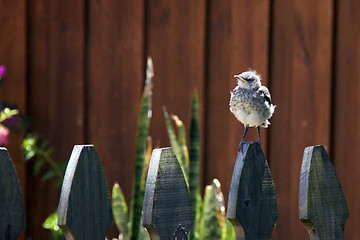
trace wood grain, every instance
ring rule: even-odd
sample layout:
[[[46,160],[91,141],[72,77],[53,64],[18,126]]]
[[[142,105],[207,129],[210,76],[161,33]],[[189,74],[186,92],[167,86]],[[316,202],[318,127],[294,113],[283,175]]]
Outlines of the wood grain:
[[[334,56],[335,70],[333,89],[334,96],[333,103],[333,111],[332,138],[333,147],[331,152],[333,161],[343,188],[350,214],[345,230],[345,239],[357,238],[360,234],[359,222],[360,216],[360,194],[357,183],[360,182],[360,162],[356,160],[360,154],[360,149],[356,147],[360,140],[360,100],[359,96],[360,88],[360,70],[359,66],[360,58],[360,26],[356,23],[360,21],[359,11],[360,5],[358,1],[351,0],[349,1],[339,1],[337,4],[336,40],[335,47],[336,51]]]
[[[274,2],[273,13],[271,57],[271,89],[273,100],[277,106],[270,130],[270,140],[269,159],[275,184],[276,184],[280,216],[277,225],[282,227],[277,227],[274,231],[273,237],[276,239],[286,236],[290,239],[306,239],[306,233],[297,218],[298,214],[297,207],[298,185],[303,147],[310,145],[323,144],[326,149],[330,147],[331,96],[332,48],[332,23],[333,19],[332,10],[332,2],[326,1],[285,1],[281,0]]]
[[[59,2],[49,1],[30,1],[28,8],[29,17],[28,28],[28,59],[29,59],[27,80],[28,92],[27,102],[28,114],[36,119],[32,130],[39,132],[49,139],[50,143],[55,149],[54,159],[66,161],[74,144],[84,143],[84,58],[85,16],[84,1],[63,1]],[[27,203],[32,208],[28,208],[27,217],[29,229],[29,235],[34,239],[46,239],[49,232],[41,227],[47,216],[55,210],[58,202],[59,192],[52,187],[52,183],[44,183],[37,178],[33,177],[31,164],[28,169],[27,189],[29,193]]]
[[[25,209],[19,182],[13,163],[6,149],[7,148],[0,148],[0,212],[0,238],[6,240],[16,240],[25,227],[26,223],[25,218]]]
[[[153,117],[150,132],[155,146],[169,146],[169,142],[162,111],[162,106],[166,106],[167,111],[171,114],[176,114],[184,123],[188,132],[190,127],[191,107],[191,101],[194,89],[198,90],[200,109],[200,127],[202,150],[204,145],[204,131],[202,131],[204,124],[204,104],[203,100],[205,88],[205,25],[205,21],[206,5],[204,0],[196,1],[178,1],[154,0],[147,3],[146,16],[146,41],[146,51],[152,58],[154,62],[154,68],[155,74],[154,78],[153,103]]]
[[[58,210],[58,225],[62,230],[65,235],[67,240],[82,239],[91,240],[104,239],[108,229],[113,221],[109,192],[102,166],[95,149],[94,145],[75,145],[69,161],[67,167],[61,191]]]
[[[264,155],[257,142],[253,143],[246,143],[242,144],[243,150],[238,154],[233,172],[228,200],[227,217],[233,225],[236,233],[236,239],[271,239],[271,235],[275,222],[278,217],[278,210],[274,184],[271,176],[269,167]]]
[[[309,233],[311,240],[325,239],[336,240],[344,239],[344,226],[349,214],[345,198],[340,183],[330,159],[323,146],[319,145],[305,148],[302,163],[299,190],[299,215],[300,219],[305,226]]]
[[[26,54],[26,42],[27,38],[26,25],[26,1],[0,1],[0,24],[1,28],[0,53],[0,65],[4,65],[7,69],[7,73],[0,91],[0,101],[6,101],[9,103],[16,104],[19,109],[22,113],[26,113],[26,87],[27,83],[26,74],[26,67],[27,63]],[[23,160],[19,148],[22,140],[22,136],[10,133],[8,150],[10,153],[17,172],[21,188],[25,199],[27,194],[26,183],[26,176],[27,174],[26,165]],[[21,239],[25,239],[25,232],[18,238]]]
[[[236,120],[229,110],[230,91],[236,86],[236,81],[233,76],[249,69],[255,69],[263,78],[263,84],[268,86],[268,57],[269,25],[269,1],[230,1],[210,1],[208,8],[207,68],[206,85],[206,143],[205,156],[206,154],[205,177],[205,182],[210,183],[213,178],[218,178],[223,186],[224,195],[227,196],[229,191],[231,175],[229,173],[233,167],[236,158],[238,146],[244,129],[242,124]],[[250,129],[247,136],[246,141],[257,141],[257,131],[254,129]],[[265,152],[267,152],[267,130],[261,130],[262,138],[262,146]]]
[[[160,149],[154,149],[152,155],[147,178],[145,190],[143,210],[143,218],[142,223],[147,229],[152,240],[153,239],[188,239],[189,232],[194,220],[188,188],[180,165],[171,148],[162,148]]]
[[[86,101],[87,113],[87,141],[95,145],[103,161],[104,171],[110,185],[118,181],[128,201],[131,195],[132,177],[134,170],[136,129],[140,105],[140,100],[145,79],[145,65],[146,57],[144,53],[144,0],[134,1],[90,1],[88,21],[88,42],[87,46],[88,56],[86,92],[87,91]]]

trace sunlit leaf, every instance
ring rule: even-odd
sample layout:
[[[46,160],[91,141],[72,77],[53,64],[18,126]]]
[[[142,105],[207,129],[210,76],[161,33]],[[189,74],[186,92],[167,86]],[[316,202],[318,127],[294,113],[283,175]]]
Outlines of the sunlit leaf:
[[[60,228],[57,224],[58,219],[58,215],[57,210],[55,212],[49,215],[45,221],[42,226],[43,228],[51,230],[51,240],[61,240],[65,239],[64,235]]]
[[[128,239],[128,210],[125,198],[120,187],[118,183],[116,182],[113,187],[112,192],[112,206],[113,216],[115,224],[119,231],[122,235],[124,239]]]
[[[139,239],[139,232],[141,228],[142,206],[144,197],[145,183],[143,176],[144,169],[146,165],[147,139],[150,124],[150,120],[152,116],[152,79],[154,75],[153,66],[151,58],[148,58],[147,65],[145,85],[143,92],[141,100],[140,112],[138,122],[136,142],[135,170],[135,172],[133,184],[133,188],[131,201],[130,214],[131,232],[131,239],[135,240]]]

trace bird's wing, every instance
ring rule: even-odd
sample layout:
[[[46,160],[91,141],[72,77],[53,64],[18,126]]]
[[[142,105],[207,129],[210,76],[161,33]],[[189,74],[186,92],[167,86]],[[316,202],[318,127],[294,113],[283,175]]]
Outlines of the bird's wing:
[[[272,102],[270,93],[267,87],[265,86],[261,86],[258,90],[257,92],[261,94],[262,98],[263,96],[266,102],[267,101],[271,107]]]

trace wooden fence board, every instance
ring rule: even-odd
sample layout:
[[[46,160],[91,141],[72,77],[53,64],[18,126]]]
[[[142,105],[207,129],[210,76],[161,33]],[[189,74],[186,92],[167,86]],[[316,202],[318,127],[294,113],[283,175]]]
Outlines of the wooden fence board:
[[[179,163],[174,154],[171,148],[162,148],[160,149],[154,149],[152,155],[147,178],[145,190],[143,210],[143,218],[142,223],[147,229],[150,235],[151,239],[180,239],[184,240],[188,239],[189,232],[194,220],[190,199],[188,187]]]
[[[74,143],[82,143],[84,139],[84,67],[85,5],[84,1],[48,1],[30,1],[28,8],[29,17],[28,21],[28,57],[29,61],[28,68],[28,114],[34,117],[35,121],[34,128],[50,140],[50,144],[56,148],[54,156],[55,160],[65,160]],[[58,194],[53,187],[53,183],[44,183],[37,178],[33,178],[31,163],[28,170],[28,199],[27,204],[32,207],[27,208],[28,214],[29,235],[34,239],[46,239],[49,232],[41,227],[46,217],[56,209]]]
[[[0,148],[0,239],[9,240],[17,240],[19,235],[25,227],[25,212],[23,200],[18,178],[16,174],[14,166],[6,149],[7,148]]]
[[[243,151],[238,153],[232,177],[228,201],[227,217],[233,225],[236,233],[236,239],[270,239],[275,222],[278,217],[278,211],[275,190],[268,164],[263,153],[259,147],[257,142],[252,143],[243,143]]]
[[[194,89],[196,87],[199,95],[200,111],[200,128],[203,129],[203,101],[205,81],[205,23],[206,1],[202,0],[198,1],[177,1],[156,0],[148,2],[146,12],[146,52],[153,58],[154,66],[153,115],[150,132],[155,145],[168,146],[169,142],[162,110],[162,106],[166,106],[167,110],[170,114],[176,114],[184,123],[188,131],[190,126],[191,108],[191,102]],[[201,143],[203,144],[203,131],[201,131]]]
[[[311,240],[325,239],[328,240],[339,240],[344,239],[344,226],[349,214],[346,202],[340,183],[330,159],[323,146],[314,146],[305,148],[304,153],[301,171],[299,191],[299,215],[300,219],[307,229]]]
[[[26,66],[27,62],[26,55],[26,42],[27,38],[26,33],[26,11],[27,1],[21,0],[23,1],[0,1],[0,23],[1,29],[0,52],[0,65],[5,65],[7,69],[7,75],[0,90],[0,102],[7,101],[18,106],[20,111],[25,112],[26,110],[26,102],[27,98],[26,93]],[[22,158],[19,148],[21,143],[22,137],[18,135],[10,134],[8,150],[12,154],[12,159],[18,174],[20,184],[25,198],[26,198],[26,166]],[[25,232],[24,232],[18,240],[25,239]]]
[[[357,146],[360,141],[360,100],[359,96],[360,88],[360,70],[359,66],[360,58],[360,27],[358,23],[360,21],[360,17],[358,13],[360,8],[360,2],[355,0],[348,1],[338,1],[337,4],[335,47],[336,51],[334,56],[335,66],[335,76],[333,86],[333,109],[332,140],[333,145],[331,155],[339,177],[341,181],[350,212],[350,216],[345,229],[345,239],[356,239],[360,234],[359,222],[360,216],[360,192],[356,183],[360,183],[360,162],[358,161],[360,154],[360,150]]]
[[[268,57],[269,25],[269,1],[228,1],[210,1],[208,8],[208,16],[207,20],[208,28],[207,49],[206,56],[207,62],[206,91],[206,151],[205,149],[206,160],[205,179],[206,183],[210,183],[213,178],[218,178],[222,184],[224,195],[227,196],[229,191],[229,185],[231,176],[228,171],[233,168],[233,160],[236,156],[237,150],[243,131],[243,127],[241,123],[237,121],[229,110],[230,91],[235,87],[237,83],[233,76],[251,68],[257,70],[259,74],[263,77],[263,84],[268,85]],[[262,146],[266,154],[267,138],[267,130],[262,130]],[[251,128],[246,139],[250,141],[257,139],[257,132]]]
[[[142,90],[145,79],[145,65],[146,57],[144,53],[144,0],[134,1],[89,1],[87,50],[88,54],[87,77],[87,112],[88,124],[87,141],[93,143],[97,148],[99,155],[103,161],[104,172],[110,185],[118,181],[127,199],[131,196],[132,183],[134,168],[136,130]]]
[[[68,163],[62,187],[58,210],[58,224],[64,233],[67,240],[95,240],[104,239],[105,235],[113,220],[109,192],[104,173],[99,159],[94,146],[90,145],[75,145]]]
[[[329,147],[331,113],[330,103],[331,105],[332,39],[333,35],[332,28],[333,14],[332,16],[333,4],[329,1],[303,1],[299,0],[293,1],[280,0],[273,3],[273,13],[271,57],[271,89],[273,100],[277,106],[270,129],[270,152],[269,156],[273,177],[276,183],[279,208],[279,215],[278,226],[290,226],[283,228],[275,228],[273,236],[276,239],[286,236],[291,239],[306,239],[306,233],[297,219],[298,215],[297,208],[298,180],[300,172],[300,160],[304,146],[315,145],[321,143]]]
[[[193,87],[197,87],[200,99],[201,136],[205,170],[203,181],[210,182],[215,177],[219,178],[226,196],[229,190],[230,172],[242,132],[242,127],[228,110],[229,91],[236,85],[232,75],[250,67],[256,69],[270,88],[274,102],[277,106],[270,128],[262,131],[264,152],[268,157],[278,189],[280,218],[278,226],[290,225],[290,228],[275,228],[274,238],[304,239],[307,233],[297,221],[297,187],[302,149],[308,145],[323,144],[330,149],[347,197],[351,214],[345,232],[347,239],[359,236],[360,195],[353,183],[359,181],[360,164],[353,160],[360,154],[358,149],[348,147],[359,141],[359,51],[359,38],[358,13],[360,6],[356,0],[342,1],[288,1],[284,0],[270,1],[190,1],[123,1],[80,1],[72,2],[24,1],[0,1],[2,34],[0,49],[1,64],[7,64],[9,75],[0,93],[3,98],[16,103],[36,120],[35,129],[49,138],[56,150],[55,159],[64,160],[73,143],[80,143],[86,140],[97,145],[100,154],[104,159],[104,169],[110,182],[119,179],[128,200],[130,193],[133,168],[135,130],[146,56],[151,53],[155,63],[154,94],[154,116],[151,131],[155,145],[167,145],[168,141],[161,108],[166,103],[169,113],[177,113],[188,128],[190,117],[190,103]],[[28,235],[35,239],[45,239],[48,234],[40,227],[46,216],[55,208],[57,197],[50,184],[44,184],[32,176],[32,164],[22,164],[16,154],[20,140],[11,138],[9,150],[12,154],[24,192],[28,197]],[[247,140],[256,138],[256,131],[250,131]],[[290,145],[283,149],[284,141]],[[122,159],[114,163],[113,157]],[[333,72],[335,82],[331,83]],[[269,132],[269,142],[265,141]]]

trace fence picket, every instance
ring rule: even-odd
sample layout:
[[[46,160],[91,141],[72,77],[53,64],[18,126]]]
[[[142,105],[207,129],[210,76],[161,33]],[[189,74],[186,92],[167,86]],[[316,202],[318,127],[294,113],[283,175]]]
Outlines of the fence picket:
[[[96,239],[104,239],[107,231],[112,222],[112,214],[109,193],[102,167],[93,145],[76,145],[73,150],[66,171],[59,203],[59,217],[58,224],[64,232],[67,239],[87,240]],[[232,222],[236,232],[236,239],[271,239],[271,235],[274,224],[278,217],[278,211],[274,185],[267,162],[262,151],[256,143],[243,143],[243,150],[238,154],[235,165],[229,193],[227,218]],[[171,148],[154,149],[152,155],[147,178],[144,198],[142,223],[147,229],[152,239],[188,239],[189,232],[194,222],[188,187],[182,169]],[[301,170],[299,197],[299,211],[300,219],[308,230],[311,240],[323,239],[334,240],[344,239],[344,227],[349,214],[345,198],[340,183],[333,166],[323,146],[314,146],[305,148]],[[15,240],[25,227],[25,212],[20,187],[13,164],[6,149],[0,147],[0,239]]]
[[[112,216],[109,192],[103,170],[94,146],[90,145],[76,145],[73,150],[66,171],[60,197],[58,213],[58,224],[65,234],[67,240],[71,239],[82,240],[96,240],[105,238],[106,233],[112,222]]]
[[[307,229],[311,240],[321,239],[332,240],[337,240],[344,239],[344,226],[349,214],[346,202],[340,183],[330,159],[323,146],[313,146],[305,148],[301,170],[299,196],[299,213],[300,219]]]
[[[273,182],[267,162],[263,153],[258,147],[258,142],[252,143],[243,143],[243,151],[240,151],[237,157],[234,169],[229,193],[228,204],[227,217],[233,225],[236,233],[236,239],[250,239],[271,239],[271,235],[274,224],[278,217],[278,212],[276,196]]]
[[[154,149],[152,155],[147,178],[145,192],[143,208],[143,218],[142,223],[144,227],[146,227],[150,235],[151,239],[188,239],[189,231],[194,221],[188,189],[182,170],[171,148],[163,148],[159,149]]]
[[[8,153],[6,148],[0,148],[0,239],[9,240],[16,240],[21,232],[25,227],[25,214],[23,200],[18,179],[15,171],[14,166]]]

